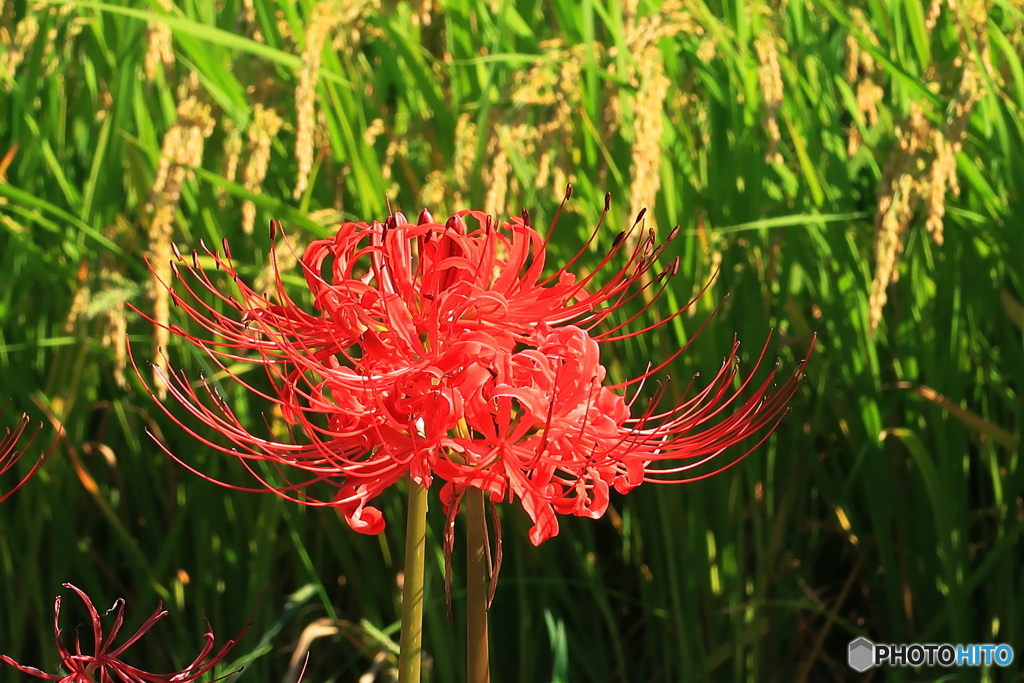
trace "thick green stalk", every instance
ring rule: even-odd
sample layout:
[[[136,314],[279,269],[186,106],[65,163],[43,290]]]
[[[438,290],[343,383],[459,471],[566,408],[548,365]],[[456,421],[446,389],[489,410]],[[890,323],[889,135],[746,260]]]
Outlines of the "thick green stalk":
[[[421,677],[423,602],[427,505],[427,488],[409,479],[407,483],[409,492],[403,591],[401,634],[398,670],[400,683],[419,683]]]
[[[484,505],[484,494],[480,489],[468,487],[465,494],[467,527],[467,683],[489,683],[489,652],[487,618],[488,584],[488,577],[490,569],[487,558]]]

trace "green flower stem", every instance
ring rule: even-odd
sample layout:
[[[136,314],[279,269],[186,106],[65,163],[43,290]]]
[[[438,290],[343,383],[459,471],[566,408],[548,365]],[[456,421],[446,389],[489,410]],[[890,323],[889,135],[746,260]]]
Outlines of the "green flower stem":
[[[470,487],[465,492],[467,527],[467,683],[489,683],[489,651],[487,617],[488,583],[489,566],[487,560],[486,536],[485,532],[484,495],[481,490]]]
[[[407,483],[408,489],[408,506],[400,647],[398,670],[400,683],[419,683],[421,678],[423,605],[424,599],[424,576],[428,493],[425,487],[409,479]]]

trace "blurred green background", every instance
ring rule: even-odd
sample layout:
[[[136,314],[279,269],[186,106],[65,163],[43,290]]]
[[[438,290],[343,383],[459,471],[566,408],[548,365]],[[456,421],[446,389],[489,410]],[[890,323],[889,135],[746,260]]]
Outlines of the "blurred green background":
[[[528,208],[538,225],[548,225],[568,181],[576,189],[553,246],[558,256],[573,254],[596,224],[606,190],[614,196],[611,222],[590,254],[591,266],[641,208],[660,237],[679,224],[680,275],[652,315],[666,316],[722,269],[710,289],[666,332],[620,343],[605,359],[616,377],[634,374],[691,338],[727,292],[723,308],[671,369],[676,378],[714,374],[736,333],[748,371],[771,328],[770,353],[792,370],[817,331],[818,346],[790,415],[772,438],[737,468],[686,487],[648,485],[621,497],[601,520],[564,519],[560,535],[537,550],[525,540],[529,522],[515,505],[503,510],[506,561],[491,616],[494,681],[702,681],[1019,680],[1020,669],[850,671],[845,646],[859,634],[880,642],[1006,642],[1022,654],[1024,619],[1024,470],[1020,461],[1024,248],[1024,8],[1018,0],[717,2],[427,0],[421,3],[224,0],[47,3],[0,0],[0,397],[13,397],[4,427],[23,410],[44,423],[43,442],[65,425],[54,457],[35,480],[0,507],[0,652],[53,669],[52,603],[66,580],[86,589],[102,609],[124,596],[133,631],[162,599],[172,614],[124,658],[150,671],[178,670],[200,650],[205,614],[220,639],[234,637],[264,594],[232,667],[247,662],[242,681],[294,681],[296,666],[309,653],[308,681],[390,681],[395,659],[405,497],[398,489],[383,498],[389,529],[378,538],[355,535],[332,513],[222,489],[187,472],[156,449],[147,429],[204,472],[244,481],[242,471],[165,419],[125,362],[125,337],[142,360],[167,343],[124,305],[161,313],[142,257],[228,239],[242,277],[267,285],[268,221],[280,218],[296,246],[330,233],[339,220],[383,219],[386,199],[411,215],[426,205],[438,216],[465,206],[506,214]],[[463,626],[445,620],[440,505],[432,498],[426,643],[431,681],[463,680]],[[198,379],[203,359],[175,340],[167,348],[174,363]],[[258,426],[261,406],[226,382],[227,400]],[[67,596],[66,636],[84,615]],[[461,564],[455,564],[455,612],[460,615]],[[22,680],[12,669],[0,669],[0,681]]]

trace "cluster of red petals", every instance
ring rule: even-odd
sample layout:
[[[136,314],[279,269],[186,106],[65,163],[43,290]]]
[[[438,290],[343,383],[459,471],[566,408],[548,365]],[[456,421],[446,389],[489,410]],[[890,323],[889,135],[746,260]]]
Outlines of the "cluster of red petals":
[[[36,668],[19,664],[8,656],[0,655],[0,661],[36,678],[67,683],[186,683],[198,680],[222,661],[234,646],[237,639],[228,641],[214,654],[214,636],[208,625],[203,648],[191,664],[179,673],[157,674],[144,671],[119,660],[122,654],[167,614],[159,604],[156,610],[143,624],[136,633],[115,648],[113,643],[123,623],[124,599],[118,599],[110,611],[116,612],[110,632],[104,637],[101,625],[101,617],[90,598],[82,590],[66,582],[63,586],[75,592],[85,604],[91,619],[94,640],[93,653],[83,654],[77,630],[73,652],[63,643],[59,621],[61,599],[58,595],[55,601],[54,630],[63,674],[48,674]],[[248,624],[238,638],[249,628]]]
[[[29,417],[23,414],[13,429],[5,429],[0,438],[0,478],[13,471],[17,462],[31,447],[38,433],[32,433],[24,443],[21,442],[29,425]],[[0,502],[4,501],[29,480],[41,467],[53,449],[42,453],[27,474],[26,474],[11,487],[0,487]],[[4,405],[0,410],[1,415],[8,406]]]
[[[405,474],[428,487],[435,476],[444,482],[440,495],[447,508],[469,486],[488,492],[492,501],[519,499],[534,523],[529,538],[536,545],[558,533],[557,513],[598,518],[607,510],[611,488],[623,493],[661,474],[676,482],[703,478],[734,463],[746,453],[707,467],[727,448],[778,422],[799,383],[800,371],[774,388],[775,369],[755,388],[747,380],[735,391],[737,344],[710,384],[667,410],[657,409],[665,387],[640,410],[623,390],[639,386],[677,357],[684,348],[629,383],[608,385],[599,345],[652,330],[679,314],[631,333],[622,330],[644,313],[678,271],[678,259],[659,272],[653,270],[666,247],[635,224],[628,233],[618,235],[593,273],[581,278],[569,270],[589,246],[552,274],[544,274],[547,240],[531,225],[527,214],[498,223],[480,211],[461,211],[441,224],[424,209],[414,224],[397,212],[382,223],[345,222],[334,237],[310,243],[299,263],[316,312],[308,313],[286,295],[278,273],[279,304],[251,289],[237,277],[226,241],[223,254],[204,248],[207,258],[233,278],[237,295],[224,294],[193,252],[191,264],[178,253],[174,283],[167,283],[174,302],[206,331],[199,336],[172,324],[170,329],[203,349],[219,368],[276,405],[288,425],[305,437],[284,442],[252,434],[209,384],[193,385],[179,372],[164,375],[170,391],[196,417],[232,442],[227,448],[190,429],[197,438],[241,459],[266,488],[304,504],[336,506],[355,530],[376,534],[384,528],[382,514],[368,503]],[[264,367],[273,390],[261,390],[227,368],[240,362],[255,362]],[[639,297],[647,304],[623,323],[608,323],[609,316]],[[329,501],[312,497],[308,487],[326,481],[337,489]],[[285,476],[284,484],[264,478],[258,460]],[[609,275],[601,272],[625,250],[625,264]]]

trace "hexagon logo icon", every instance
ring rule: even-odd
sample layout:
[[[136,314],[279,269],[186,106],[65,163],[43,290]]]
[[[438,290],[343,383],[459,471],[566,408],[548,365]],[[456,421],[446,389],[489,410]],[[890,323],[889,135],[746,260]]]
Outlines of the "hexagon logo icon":
[[[851,668],[858,672],[864,672],[873,666],[874,660],[874,644],[865,638],[859,637],[849,643],[848,650],[848,663]]]

